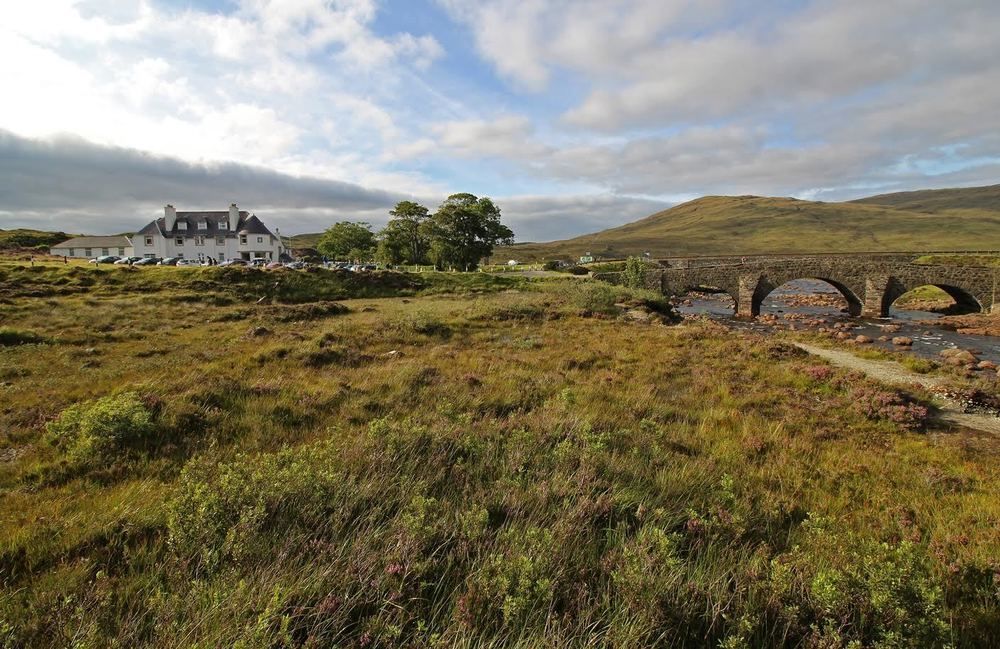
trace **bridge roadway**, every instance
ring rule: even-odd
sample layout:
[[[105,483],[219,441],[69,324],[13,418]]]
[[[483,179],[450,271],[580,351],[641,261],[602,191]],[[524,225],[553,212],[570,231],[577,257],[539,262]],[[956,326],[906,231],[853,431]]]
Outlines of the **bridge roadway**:
[[[998,277],[1000,269],[980,266],[930,265],[913,263],[914,254],[826,255],[726,257],[713,264],[709,259],[689,260],[673,259],[663,260],[667,268],[647,270],[643,281],[644,287],[668,295],[682,295],[693,290],[708,289],[727,293],[735,300],[737,316],[752,318],[759,315],[762,302],[776,288],[787,282],[799,279],[818,279],[835,287],[845,297],[850,315],[870,317],[888,317],[891,304],[906,292],[924,285],[938,286],[965,309],[983,312],[1000,311]],[[595,278],[617,284],[623,283],[622,273],[600,273]]]

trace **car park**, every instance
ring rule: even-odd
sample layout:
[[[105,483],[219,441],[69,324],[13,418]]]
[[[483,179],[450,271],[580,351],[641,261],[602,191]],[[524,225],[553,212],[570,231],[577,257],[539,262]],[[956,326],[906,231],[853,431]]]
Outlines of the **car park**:
[[[113,264],[121,258],[114,255],[104,255],[89,260],[89,263],[100,264]]]

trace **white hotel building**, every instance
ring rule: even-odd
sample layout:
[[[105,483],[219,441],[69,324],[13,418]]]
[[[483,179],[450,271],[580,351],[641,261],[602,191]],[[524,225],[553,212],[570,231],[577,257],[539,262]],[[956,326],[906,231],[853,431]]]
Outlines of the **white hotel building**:
[[[132,239],[135,256],[164,258],[173,257],[202,260],[210,258],[220,262],[231,259],[255,260],[260,259],[277,261],[286,251],[279,237],[268,229],[258,217],[245,211],[240,211],[235,203],[226,211],[202,211],[178,212],[171,204],[164,207],[164,216],[151,222],[136,233]]]

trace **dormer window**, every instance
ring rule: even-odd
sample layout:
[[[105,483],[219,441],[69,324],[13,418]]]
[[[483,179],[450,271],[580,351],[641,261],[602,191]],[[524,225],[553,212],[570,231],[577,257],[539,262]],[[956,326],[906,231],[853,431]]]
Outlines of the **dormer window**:
[[[229,226],[228,221],[224,220],[223,220],[219,222],[219,229],[222,230],[228,230]]]
[[[180,230],[186,230],[187,228],[187,223],[184,221],[178,221],[177,224],[177,228]]]
[[[201,221],[199,222],[198,223],[198,229],[201,230],[206,230],[208,227],[207,221]]]

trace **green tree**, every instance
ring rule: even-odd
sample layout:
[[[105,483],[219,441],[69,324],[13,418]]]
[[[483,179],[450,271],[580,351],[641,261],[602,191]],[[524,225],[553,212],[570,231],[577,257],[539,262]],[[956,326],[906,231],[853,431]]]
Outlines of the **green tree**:
[[[317,245],[318,250],[326,256],[341,260],[361,260],[371,256],[376,246],[375,236],[367,222],[349,222],[345,221],[336,223],[324,232]]]
[[[378,236],[378,258],[385,263],[394,264],[426,264],[429,247],[429,242],[426,234],[421,226],[428,220],[428,208],[411,201],[401,201],[389,213],[392,218]]]
[[[441,205],[438,210],[422,227],[430,242],[429,254],[432,261],[439,267],[449,267],[469,270],[477,266],[482,259],[491,255],[495,245],[508,245],[513,242],[513,232],[500,221],[500,208],[488,197],[480,198],[470,193],[460,193],[448,197]]]

